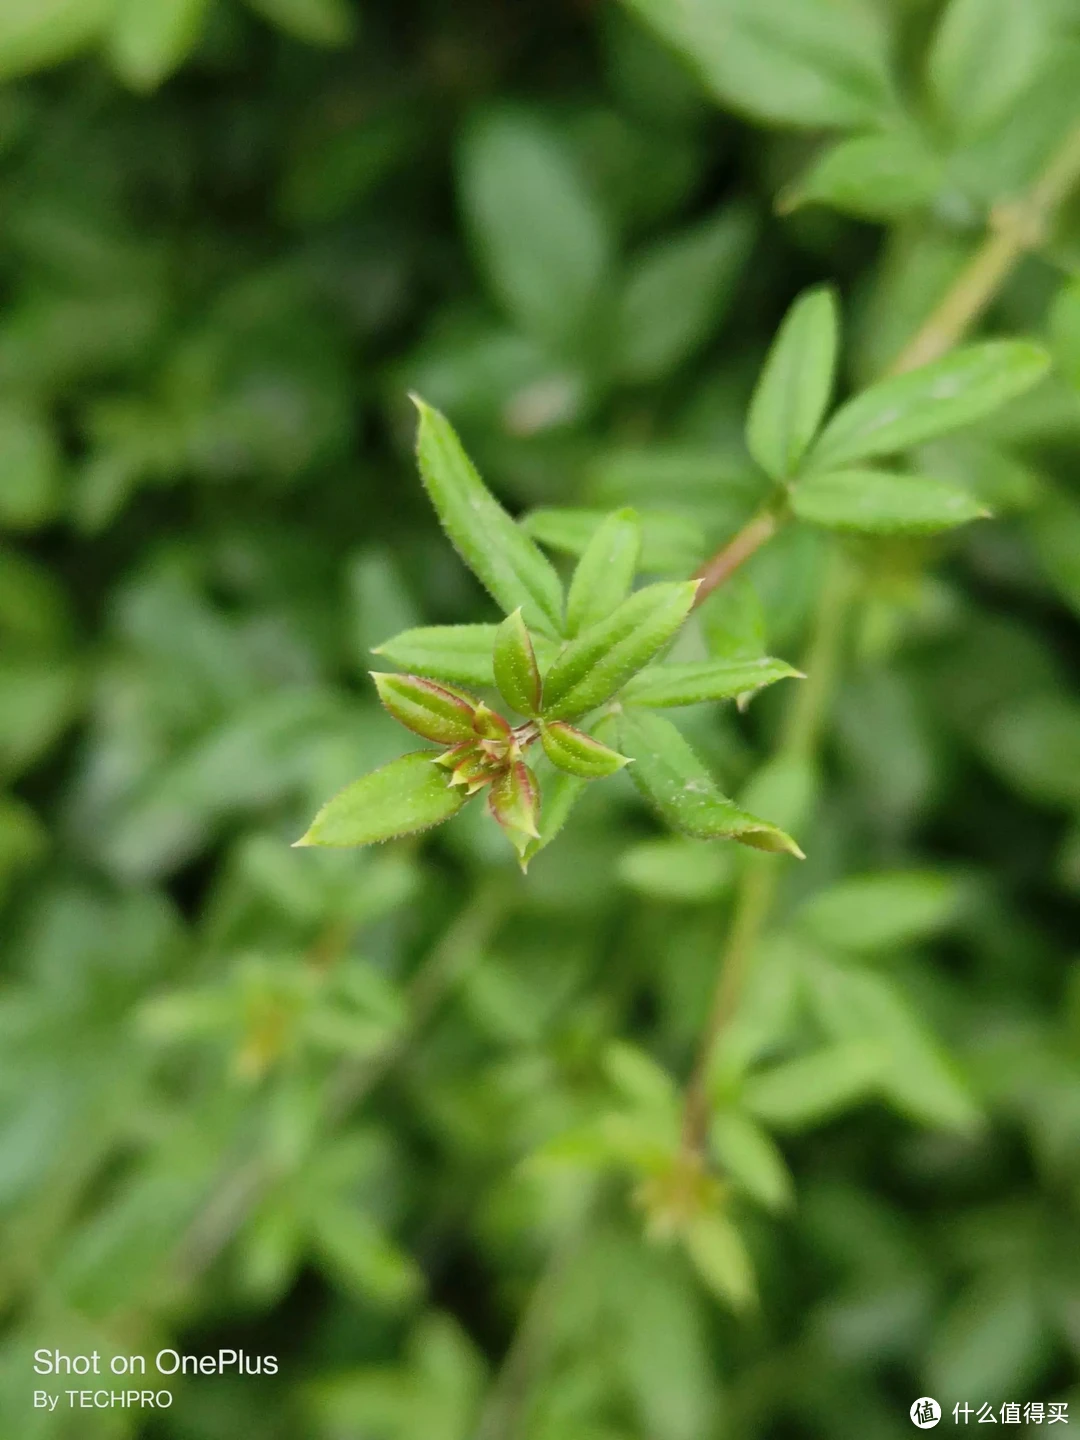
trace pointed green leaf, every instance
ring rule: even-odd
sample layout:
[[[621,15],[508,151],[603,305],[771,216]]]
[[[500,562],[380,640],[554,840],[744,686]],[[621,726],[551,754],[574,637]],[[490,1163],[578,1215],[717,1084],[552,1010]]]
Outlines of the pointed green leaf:
[[[301,40],[311,44],[335,47],[347,44],[355,32],[357,13],[348,0],[245,0],[248,5],[272,24]]]
[[[424,830],[449,818],[466,802],[461,790],[449,788],[445,771],[433,764],[434,752],[422,751],[407,754],[352,783],[322,807],[304,836],[295,843],[299,846],[357,846],[375,843]]]
[[[673,707],[745,696],[784,678],[801,677],[801,673],[785,662],[767,656],[756,660],[742,661],[721,660],[652,666],[641,671],[628,682],[621,696],[623,704],[650,707]]]
[[[416,676],[371,672],[381,702],[391,716],[404,726],[422,737],[444,745],[452,746],[474,737],[473,723],[477,704],[472,698],[431,681]]]
[[[964,892],[956,877],[933,870],[902,870],[850,877],[813,896],[799,911],[798,921],[824,945],[859,952],[870,952],[916,943],[947,929],[957,918]]]
[[[641,794],[673,828],[698,838],[729,838],[763,851],[791,853],[801,858],[803,854],[793,839],[770,823],[742,811],[718,790],[710,775],[676,727],[662,717],[643,711],[624,712],[619,724],[620,747],[634,762],[628,773]]]
[[[723,1110],[715,1117],[710,1130],[711,1145],[722,1168],[742,1190],[771,1211],[781,1211],[789,1207],[794,1199],[794,1188],[791,1175],[783,1156],[771,1136],[748,1115],[741,1111]]]
[[[497,626],[488,624],[419,627],[401,632],[374,648],[371,653],[386,658],[410,672],[430,678],[468,685],[494,686],[493,655]],[[539,663],[550,664],[556,653],[555,645],[544,637],[533,635],[531,639]]]
[[[540,815],[540,790],[535,774],[525,761],[518,761],[509,766],[494,783],[489,793],[488,804],[490,813],[503,830],[517,853],[523,870],[527,868],[529,846],[541,838],[537,823]]]
[[[531,639],[518,608],[497,628],[493,648],[493,671],[496,684],[505,703],[519,713],[528,716],[533,716],[539,711],[542,691],[541,677]]]
[[[567,635],[572,637],[607,617],[629,595],[640,557],[642,537],[640,520],[631,508],[614,512],[602,521],[588,542],[573,575],[567,597]]]
[[[778,480],[792,475],[822,422],[833,387],[839,332],[839,316],[834,292],[825,286],[805,292],[790,308],[768,354],[752,398],[747,423],[747,444],[752,455],[768,474]]]
[[[1027,341],[988,341],[963,347],[932,363],[882,381],[851,399],[834,415],[811,452],[808,463],[816,470],[832,470],[870,457],[893,454],[976,421],[1032,387],[1045,376],[1050,360],[1043,347]]]
[[[628,763],[627,758],[602,744],[594,738],[562,721],[546,722],[541,725],[541,742],[548,759],[559,769],[586,779],[602,778],[615,773]]]
[[[1036,0],[949,0],[934,36],[927,60],[927,77],[932,95],[958,138],[969,139],[987,130],[1018,102],[1051,56],[1062,35],[1051,6]]]
[[[120,0],[108,40],[109,54],[115,70],[128,85],[139,91],[151,91],[185,60],[198,41],[208,7],[208,0],[124,0]]]
[[[689,1223],[685,1233],[685,1243],[692,1262],[705,1284],[721,1299],[737,1310],[744,1309],[756,1299],[756,1285],[752,1263],[740,1234],[733,1222],[727,1215],[714,1211],[697,1217]]]
[[[990,514],[969,491],[928,478],[854,469],[809,476],[792,487],[791,505],[798,518],[828,529],[875,534],[929,534],[952,528]]]
[[[523,863],[527,865],[537,853],[547,847],[563,828],[575,804],[590,783],[583,778],[558,770],[552,778],[545,777],[542,809],[538,825],[539,835],[530,841],[522,856]]]
[[[599,706],[611,697],[672,638],[691,610],[698,582],[662,583],[646,587],[619,605],[613,613],[576,637],[561,651],[544,679],[545,711],[546,719],[571,719]]]
[[[558,577],[550,563],[489,492],[465,452],[453,428],[442,414],[413,396],[420,414],[417,449],[422,480],[446,533],[461,556],[499,604],[508,612],[521,606],[526,624],[558,636],[562,621],[562,591]]]

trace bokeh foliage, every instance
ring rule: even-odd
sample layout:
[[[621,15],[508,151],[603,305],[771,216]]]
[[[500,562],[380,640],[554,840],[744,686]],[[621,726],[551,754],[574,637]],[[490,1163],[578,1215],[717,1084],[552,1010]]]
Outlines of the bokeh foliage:
[[[367,679],[373,645],[412,626],[499,619],[441,538],[414,475],[411,388],[450,414],[492,488],[557,558],[579,554],[601,513],[632,504],[643,517],[645,570],[682,580],[754,513],[769,484],[743,443],[746,409],[767,347],[792,299],[810,284],[834,284],[845,314],[842,395],[880,375],[991,230],[1016,223],[1014,205],[1080,119],[1080,6],[1069,0],[627,0],[627,4],[260,0],[5,0],[0,9],[0,1266],[0,1425],[19,1437],[372,1440],[696,1440],[907,1435],[910,1401],[1069,1399],[1080,1342],[1080,990],[1076,965],[1080,882],[1080,201],[1067,198],[999,289],[985,332],[1042,340],[1056,360],[1051,378],[975,427],[917,448],[917,468],[966,488],[995,515],[942,540],[888,539],[846,549],[857,595],[821,748],[817,810],[798,833],[804,865],[664,834],[622,776],[594,788],[523,881],[499,836],[468,810],[429,839],[341,855],[288,848],[326,796],[403,748]],[[637,1176],[665,1146],[700,1038],[736,888],[747,863],[783,866],[778,901],[708,1093],[724,1217],[682,1249],[645,1230],[663,1206]],[[153,1352],[166,1342],[192,1354],[235,1345],[279,1355],[277,1378],[186,1380],[166,1415],[31,1410],[33,1348]],[[800,525],[777,535],[702,609],[697,641],[713,653],[801,659],[828,563],[828,541]],[[784,725],[786,681],[749,707],[697,706],[677,719],[729,793],[784,824],[792,777],[761,769]]]

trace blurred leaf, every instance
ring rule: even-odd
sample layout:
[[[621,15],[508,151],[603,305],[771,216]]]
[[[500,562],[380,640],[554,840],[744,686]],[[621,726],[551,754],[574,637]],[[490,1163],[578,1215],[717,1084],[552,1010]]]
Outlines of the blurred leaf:
[[[614,323],[614,366],[618,377],[637,385],[666,377],[711,337],[734,297],[737,282],[749,255],[755,228],[751,215],[743,208],[729,208],[693,230],[658,243],[632,261]]]
[[[560,135],[541,114],[521,109],[495,108],[482,111],[468,128],[460,155],[460,182],[463,209],[480,258],[496,294],[511,317],[527,331],[570,351],[587,332],[611,258],[607,223]]]
[[[61,461],[59,446],[45,417],[21,406],[3,404],[0,408],[0,474],[4,475],[0,489],[0,528],[35,529],[53,519],[61,505],[60,481]]]
[[[754,392],[747,420],[747,445],[752,455],[771,477],[780,481],[794,472],[823,420],[833,389],[840,320],[834,293],[825,287],[805,292],[788,311],[767,356]]]
[[[939,360],[875,384],[846,403],[833,416],[811,452],[807,462],[816,470],[833,469],[876,456],[893,454],[989,415],[1010,399],[1030,389],[1045,375],[1049,361],[1043,348],[1026,341],[987,341],[962,347]]]
[[[678,730],[669,721],[642,710],[621,716],[619,731],[621,749],[635,761],[628,773],[641,794],[673,828],[699,839],[730,838],[760,850],[801,855],[797,843],[775,826],[739,809],[732,801],[723,796]]]
[[[4,80],[67,59],[95,38],[109,22],[116,0],[6,0],[0,11],[0,79]]]
[[[882,1069],[878,1048],[871,1039],[854,1039],[850,1041],[827,1046],[754,1075],[747,1080],[742,1095],[743,1103],[752,1114],[769,1124],[782,1128],[799,1129],[831,1118],[836,1113],[866,1100],[876,1093]]]
[[[843,139],[821,152],[802,176],[784,191],[780,202],[784,211],[815,203],[827,205],[842,212],[870,220],[886,221],[931,204],[942,186],[944,175],[943,165],[919,136],[906,129]]]
[[[677,903],[701,903],[713,900],[726,890],[735,872],[728,851],[676,835],[637,843],[624,851],[619,860],[617,870],[619,879],[629,887],[650,898]]]
[[[2,904],[12,879],[18,872],[35,864],[48,848],[48,836],[44,827],[32,809],[17,798],[0,793],[0,904]]]
[[[117,0],[117,8],[108,38],[108,49],[113,66],[124,81],[134,89],[143,91],[153,89],[182,63],[197,43],[210,0]]]
[[[765,121],[812,127],[845,127],[879,119],[892,107],[884,30],[871,8],[854,0],[679,0],[627,0],[628,6],[680,52],[718,100]]]
[[[1050,56],[1058,32],[1051,5],[1041,0],[949,0],[937,29],[927,58],[927,76],[934,99],[958,136],[966,138],[985,130],[1020,100]]]
[[[991,1275],[971,1287],[955,1302],[936,1331],[929,1359],[928,1382],[937,1394],[1005,1397],[1025,1392],[1045,1366],[1046,1321],[1027,1276]]]
[[[813,896],[799,912],[799,920],[822,944],[859,952],[893,948],[925,940],[948,928],[957,917],[962,894],[958,880],[935,870],[884,872],[846,879]]]
[[[986,517],[988,513],[967,491],[921,476],[898,475],[880,471],[848,469],[827,473],[813,473],[797,483],[791,494],[792,509],[799,518],[824,528],[873,534],[931,534]]]
[[[0,773],[10,775],[18,774],[47,752],[74,717],[79,688],[79,677],[74,667],[67,663],[40,661],[0,660]]]
[[[321,809],[298,845],[356,846],[379,842],[426,829],[451,817],[462,807],[466,798],[459,790],[449,788],[446,773],[432,763],[435,751],[421,751],[406,755],[354,782]]]
[[[794,1201],[794,1188],[792,1178],[782,1154],[765,1130],[740,1111],[725,1110],[715,1115],[710,1128],[711,1146],[724,1172],[747,1194],[771,1211],[785,1211]]]
[[[388,1240],[370,1218],[353,1205],[340,1201],[317,1203],[313,1218],[314,1239],[321,1262],[331,1276],[364,1299],[388,1306],[399,1306],[415,1298],[422,1287],[422,1276],[413,1261]]]
[[[415,401],[420,414],[417,450],[424,486],[454,547],[500,605],[508,612],[521,606],[526,624],[539,627],[545,633],[559,635],[562,623],[562,588],[554,569],[521,528],[516,525],[486,488],[445,417],[419,400]]]
[[[988,759],[1011,783],[1037,803],[1072,808],[1080,808],[1080,703],[1070,698],[1051,694],[1032,694],[998,712],[983,729],[982,742]]]
[[[247,5],[267,21],[299,39],[315,45],[335,47],[347,44],[355,32],[357,21],[357,14],[349,0],[244,0]]]
[[[1051,491],[1033,512],[1028,523],[1029,533],[1048,579],[1074,614],[1080,615],[1080,505],[1063,491]]]
[[[689,1223],[686,1233],[686,1244],[691,1259],[702,1280],[717,1297],[737,1310],[745,1309],[756,1300],[756,1286],[752,1262],[737,1228],[728,1216],[719,1212],[712,1212],[697,1217]]]
[[[695,582],[653,584],[639,591],[616,607],[609,615],[575,637],[561,651],[544,677],[544,719],[574,719],[607,701],[669,641],[689,614],[697,587]]]

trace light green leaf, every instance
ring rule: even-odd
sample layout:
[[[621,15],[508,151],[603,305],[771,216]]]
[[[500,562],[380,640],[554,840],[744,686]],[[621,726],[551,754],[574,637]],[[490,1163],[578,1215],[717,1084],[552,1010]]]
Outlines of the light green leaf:
[[[34,410],[21,405],[5,403],[0,407],[0,528],[34,529],[53,519],[60,506],[61,457],[57,441],[45,417]]]
[[[621,882],[639,893],[658,900],[679,903],[700,903],[714,900],[726,891],[734,876],[732,851],[678,835],[671,835],[637,843],[624,851],[617,864],[616,873]]]
[[[445,772],[432,763],[435,751],[422,751],[407,754],[352,783],[322,807],[306,833],[296,844],[300,846],[357,846],[375,843],[424,830],[449,818],[461,808],[466,798],[460,789],[449,789]]]
[[[1046,576],[1075,615],[1080,616],[1080,504],[1063,490],[1050,491],[1032,514],[1028,523],[1028,531]]]
[[[67,59],[95,39],[107,27],[117,0],[5,0],[0,6],[0,81]]]
[[[791,831],[801,830],[810,820],[820,787],[819,767],[813,758],[781,752],[757,768],[740,797],[740,802],[755,812],[762,812],[774,818],[774,822]]]
[[[724,104],[769,122],[812,127],[847,127],[875,121],[892,107],[891,86],[883,26],[871,7],[857,0],[626,0],[630,8],[682,54],[710,91]]]
[[[0,659],[0,776],[19,774],[46,752],[73,719],[79,696],[79,677],[72,665],[57,661],[12,658]]]
[[[417,449],[422,479],[446,533],[463,559],[497,601],[508,612],[521,607],[526,625],[557,635],[562,624],[562,590],[557,574],[536,546],[491,495],[466,454],[453,428],[442,414],[414,396],[420,415]]]
[[[543,787],[543,800],[539,821],[539,837],[530,841],[521,858],[523,863],[527,865],[537,853],[546,848],[563,828],[574,805],[589,784],[586,779],[557,770],[551,779],[545,779]]]
[[[1070,696],[1053,693],[1033,693],[999,709],[984,727],[980,737],[980,748],[993,766],[1014,787],[1037,804],[1075,810],[1080,808],[1080,704]]]
[[[610,265],[610,242],[605,219],[564,142],[544,117],[523,109],[502,108],[485,110],[469,128],[460,155],[461,203],[479,256],[493,289],[508,313],[523,329],[561,348],[570,347],[592,324],[601,286]]]
[[[866,969],[843,966],[818,958],[804,966],[806,993],[823,1026],[838,1043],[871,1045],[878,1065],[878,1091],[901,1111],[920,1123],[958,1131],[972,1131],[981,1118],[968,1086],[935,1036],[925,1026],[899,988],[881,974]]]
[[[559,769],[586,779],[601,778],[614,774],[627,763],[627,759],[585,733],[562,721],[541,723],[541,740],[544,751],[551,763]]]
[[[785,662],[768,657],[750,661],[732,661],[720,660],[651,666],[641,671],[628,682],[622,696],[624,704],[651,707],[673,707],[752,695],[759,689],[789,677],[800,677],[800,672]]]
[[[927,59],[927,76],[933,98],[959,138],[968,139],[985,131],[1018,102],[1050,58],[1057,38],[1052,9],[1044,0],[949,0],[932,42]]]
[[[806,172],[781,195],[779,209],[788,212],[806,204],[819,203],[858,217],[873,220],[890,220],[931,203],[943,185],[944,165],[918,135],[906,129],[842,139],[819,153]]]
[[[540,673],[531,639],[518,608],[497,628],[493,651],[493,671],[497,687],[505,703],[519,713],[528,716],[536,715],[540,708],[542,688]]]
[[[641,1108],[654,1111],[666,1119],[674,1119],[678,1111],[678,1091],[669,1073],[650,1056],[637,1046],[621,1041],[613,1041],[603,1050],[602,1065],[605,1073],[624,1099]]]
[[[347,44],[354,36],[357,26],[357,12],[347,0],[245,0],[249,7],[272,24],[299,39],[315,45],[337,47]]]
[[[12,879],[19,871],[33,865],[48,847],[48,833],[32,809],[16,797],[0,794],[0,903],[2,903]]]
[[[624,509],[607,516],[594,531],[575,570],[568,591],[566,611],[566,634],[571,637],[606,617],[629,596],[640,555],[642,538],[640,521],[632,509]]]
[[[148,91],[154,89],[185,60],[198,41],[210,0],[119,0],[108,38],[109,57],[116,72],[133,90]]]
[[[1050,340],[1056,368],[1074,388],[1080,390],[1080,281],[1075,279],[1061,286],[1051,306],[1049,318]]]
[[[851,469],[809,476],[792,487],[791,506],[798,518],[828,529],[874,534],[932,534],[987,516],[989,512],[966,490],[924,477],[900,475],[877,471]]]
[[[640,568],[649,573],[683,572],[694,569],[705,558],[707,548],[699,523],[688,517],[674,512],[639,510],[636,514],[642,533]],[[528,513],[520,522],[527,533],[551,549],[582,557],[600,527],[609,518],[607,511],[590,509],[542,508]]]
[[[354,1204],[342,1200],[317,1204],[312,1219],[312,1232],[317,1255],[324,1269],[350,1292],[365,1300],[396,1307],[414,1299],[423,1287],[423,1276],[415,1262],[390,1241],[374,1222]]]
[[[692,607],[697,588],[696,582],[677,582],[649,585],[624,601],[607,618],[592,625],[563,648],[544,678],[544,719],[572,719],[594,709],[616,694],[629,678],[648,663],[678,630]]]
[[[789,309],[769,352],[755,388],[748,415],[746,436],[748,447],[755,460],[773,479],[785,479],[793,473],[821,424],[832,392],[839,335],[839,317],[834,291],[824,286],[805,292]]]
[[[793,1130],[811,1126],[865,1100],[877,1092],[883,1066],[877,1047],[869,1038],[827,1046],[754,1075],[747,1080],[742,1095],[742,1102],[752,1114],[772,1125]]]
[[[1050,361],[1045,349],[1031,342],[996,340],[969,345],[925,366],[881,381],[848,401],[832,418],[807,459],[815,470],[833,470],[873,456],[893,454],[987,416],[1029,389],[1045,376]]]
[[[424,738],[439,744],[449,746],[477,739],[474,727],[477,705],[472,698],[427,679],[414,676],[371,672],[381,702],[389,714],[401,724]]]
[[[846,879],[813,897],[798,913],[799,922],[823,944],[857,952],[870,952],[915,943],[946,930],[957,917],[963,890],[956,878],[934,870],[911,870],[880,873]]]
[[[796,843],[776,826],[743,811],[719,791],[709,774],[676,727],[664,718],[642,710],[623,714],[619,723],[620,749],[635,761],[627,770],[641,794],[673,828],[699,839],[730,838],[757,849],[803,855]]]
[[[794,1188],[790,1172],[780,1150],[766,1131],[745,1113],[733,1110],[722,1110],[715,1117],[710,1128],[711,1146],[722,1168],[741,1189],[768,1209],[777,1212],[789,1208],[794,1198]]]
[[[613,366],[618,377],[633,383],[648,383],[667,376],[714,333],[730,303],[751,248],[755,227],[751,214],[742,207],[730,207],[690,232],[665,238],[632,262],[616,312]]]
[[[405,670],[430,678],[480,686],[494,686],[493,650],[497,626],[492,624],[420,627],[404,631],[374,648],[371,653],[388,659]]]
[[[756,1286],[752,1262],[740,1234],[733,1221],[726,1215],[714,1211],[699,1216],[690,1222],[685,1232],[685,1243],[692,1262],[702,1279],[717,1297],[739,1311],[746,1308],[756,1300]]]
[[[764,655],[766,644],[765,618],[760,597],[752,584],[743,575],[736,575],[708,598],[699,610],[709,653],[717,658],[732,662],[758,659]]]

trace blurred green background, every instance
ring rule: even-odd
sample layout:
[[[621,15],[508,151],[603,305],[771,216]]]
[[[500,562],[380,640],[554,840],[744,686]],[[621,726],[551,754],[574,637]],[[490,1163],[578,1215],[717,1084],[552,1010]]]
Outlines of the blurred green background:
[[[789,1440],[904,1436],[911,1402],[1073,1401],[1080,1332],[1080,630],[1080,207],[1070,204],[1002,288],[986,328],[1049,340],[1055,377],[977,431],[933,446],[927,467],[972,486],[997,515],[944,543],[863,550],[859,600],[823,742],[824,796],[784,882],[737,1032],[745,1059],[772,1066],[732,1137],[730,1208],[753,1258],[761,1301],[736,1315],[679,1250],[645,1236],[632,1182],[557,1144],[649,1100],[657,1064],[684,1081],[703,1025],[732,902],[733,850],[664,836],[621,781],[598,787],[523,881],[496,829],[471,810],[422,841],[334,854],[288,848],[329,793],[410,746],[373,700],[369,648],[409,624],[491,619],[494,611],[439,534],[414,472],[409,388],[448,411],[492,488],[558,556],[575,552],[589,512],[631,503],[645,514],[651,572],[685,577],[750,515],[767,487],[742,446],[744,406],[772,332],[800,288],[831,280],[846,309],[845,387],[877,374],[929,311],[985,231],[1080,118],[1080,6],[1073,0],[456,0],[0,0],[0,1432],[16,1440],[236,1440]],[[33,1350],[153,1354],[162,1347],[277,1355],[277,1376],[177,1378],[169,1411],[33,1409]],[[823,542],[797,527],[765,547],[704,621],[799,663],[822,569]],[[697,706],[684,728],[734,794],[775,743],[784,686],[750,707]],[[852,1067],[853,1044],[894,1058],[885,1080]]]

